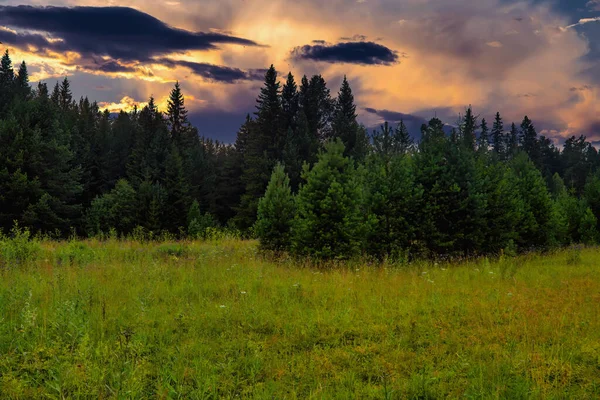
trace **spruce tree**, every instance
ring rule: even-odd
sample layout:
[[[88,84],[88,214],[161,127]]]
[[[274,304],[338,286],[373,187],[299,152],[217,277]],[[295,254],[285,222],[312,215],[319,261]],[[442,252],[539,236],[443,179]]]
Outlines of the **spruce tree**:
[[[368,241],[367,249],[369,254],[379,259],[389,259],[396,260],[404,258],[412,248],[418,222],[418,207],[422,193],[422,188],[416,185],[414,179],[414,163],[411,157],[397,154],[389,158],[382,152],[371,155],[367,162],[368,210],[372,220],[372,227]]]
[[[345,147],[345,155],[361,161],[366,155],[366,149],[364,145],[364,137],[361,137],[362,131],[357,121],[356,106],[354,103],[354,96],[346,76],[344,76],[343,82],[338,95],[335,105],[332,124],[331,137],[341,139]]]
[[[31,92],[31,88],[29,84],[29,76],[27,68],[25,61],[23,61],[20,66],[17,76],[15,80],[16,88],[17,95],[22,99],[26,99],[30,96]]]
[[[487,122],[484,117],[481,122],[480,129],[481,129],[480,134],[478,140],[478,149],[481,154],[487,154],[489,150],[489,130],[487,124]]]
[[[461,127],[462,137],[464,145],[469,149],[475,150],[476,139],[476,135],[477,117],[473,113],[471,106],[469,106],[466,111],[465,116],[462,122]]]
[[[525,115],[520,127],[519,138],[521,145],[524,151],[528,154],[530,158],[539,169],[541,166],[541,158],[539,144],[537,137],[537,133],[535,129],[531,120]]]
[[[59,93],[59,105],[62,110],[65,111],[71,110],[73,103],[72,92],[70,88],[70,82],[66,76],[62,82],[60,86]]]
[[[245,192],[242,197],[238,215],[236,219],[238,227],[244,230],[251,228],[255,221],[259,199],[265,191],[271,171],[277,160],[282,159],[283,149],[278,147],[283,144],[281,126],[282,110],[281,106],[280,85],[277,79],[277,72],[272,65],[266,73],[264,84],[257,99],[257,105],[256,120],[249,126],[244,153],[244,169],[242,177],[242,181],[245,187]]]
[[[290,247],[291,230],[293,221],[295,214],[295,208],[294,199],[291,192],[290,182],[285,172],[282,164],[277,164],[274,169],[269,183],[264,196],[260,200],[258,206],[258,215],[254,230],[256,235],[260,241],[261,248],[265,250],[277,251],[288,250]]]
[[[518,192],[523,200],[524,206],[523,217],[516,229],[518,233],[517,243],[521,249],[531,249],[533,248],[542,249],[552,246],[555,238],[554,235],[555,217],[553,204],[545,182],[540,172],[535,166],[525,153],[519,153],[512,162],[511,165],[516,175]]]
[[[509,158],[513,158],[516,154],[518,150],[519,146],[519,140],[518,131],[515,123],[512,123],[510,132],[507,139],[507,156],[509,156]]]
[[[409,153],[413,149],[414,141],[409,132],[403,120],[401,119],[395,131],[394,136],[394,140],[398,153],[403,154]]]
[[[350,158],[344,157],[344,146],[339,140],[326,144],[325,149],[319,156],[319,160],[312,168],[304,167],[303,178],[306,183],[302,186],[297,196],[297,213],[293,228],[292,243],[292,249],[295,254],[309,256],[318,259],[346,259],[360,255],[363,250],[368,231],[368,226],[361,204],[364,200],[359,176]]]
[[[491,133],[491,139],[493,151],[496,155],[498,159],[504,159],[506,143],[504,131],[504,127],[502,118],[499,112],[497,112],[494,121]]]
[[[283,124],[282,128],[286,133],[291,127],[292,133],[295,129],[295,122],[299,106],[299,96],[296,83],[294,77],[290,71],[287,77],[286,83],[283,85],[281,97]]]

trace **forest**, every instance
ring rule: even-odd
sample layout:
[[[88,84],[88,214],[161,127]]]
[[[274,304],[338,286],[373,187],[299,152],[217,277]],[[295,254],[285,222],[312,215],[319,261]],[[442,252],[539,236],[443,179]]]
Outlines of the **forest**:
[[[527,115],[518,123],[504,121],[499,111],[491,121],[479,117],[470,105],[452,126],[434,117],[421,127],[421,139],[415,142],[402,121],[397,127],[386,123],[372,133],[359,123],[353,92],[346,77],[337,93],[332,94],[322,75],[301,78],[299,84],[290,72],[282,83],[273,65],[266,73],[253,115],[248,115],[232,145],[206,138],[189,122],[179,82],[173,86],[166,110],[159,110],[152,97],[144,108],[112,115],[87,98],[74,99],[67,77],[50,89],[45,82],[31,88],[25,61],[15,68],[6,50],[0,65],[0,229],[7,234],[15,225],[52,238],[142,235],[149,238],[167,234],[177,238],[203,238],[218,230],[235,231],[244,236],[258,238],[263,250],[327,260],[360,257],[396,260],[506,254],[549,249],[577,243],[595,244],[598,240],[600,209],[600,154],[584,136],[569,138],[558,148],[550,138],[538,135],[533,121]]]

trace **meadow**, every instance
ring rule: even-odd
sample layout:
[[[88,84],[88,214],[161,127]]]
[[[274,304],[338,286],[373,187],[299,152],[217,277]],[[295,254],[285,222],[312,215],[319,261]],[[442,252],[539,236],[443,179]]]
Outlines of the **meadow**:
[[[0,399],[70,398],[119,399],[165,398],[198,399],[235,398],[306,399],[394,399],[495,398],[518,399],[600,398],[600,253],[597,248],[575,248],[548,254],[448,263],[423,262],[406,265],[351,263],[319,267],[285,258],[274,260],[259,255],[256,242],[225,238],[200,242],[148,242],[113,240],[32,241],[23,236],[0,242]]]

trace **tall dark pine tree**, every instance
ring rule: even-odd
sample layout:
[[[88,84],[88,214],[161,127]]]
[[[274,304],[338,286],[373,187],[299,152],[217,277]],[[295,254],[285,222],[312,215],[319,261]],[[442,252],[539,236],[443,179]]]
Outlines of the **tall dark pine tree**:
[[[366,142],[365,137],[365,131],[359,125],[357,121],[356,106],[354,102],[354,96],[346,76],[344,76],[343,82],[339,92],[337,100],[335,103],[335,109],[333,119],[331,136],[334,138],[340,138],[345,146],[345,155],[361,161],[366,155],[367,147],[363,144]]]
[[[328,140],[331,136],[331,121],[334,109],[334,102],[331,98],[330,91],[327,87],[324,78],[320,75],[315,75],[309,81],[304,76],[300,90],[300,104],[306,115],[310,134],[322,143]]]
[[[491,133],[491,142],[494,154],[495,153],[501,160],[505,152],[505,146],[504,127],[502,118],[499,112],[497,112],[494,121]]]
[[[25,61],[23,61],[20,66],[16,79],[15,78],[16,94],[22,99],[27,99],[31,93],[31,88],[29,85],[29,76],[27,68]]]
[[[65,111],[72,109],[73,100],[72,93],[70,87],[70,83],[67,77],[65,77],[60,86],[59,95],[59,105],[62,110]]]
[[[195,133],[190,124],[187,116],[188,112],[185,107],[183,95],[178,81],[176,83],[170,94],[167,105],[167,120],[170,130],[171,138],[172,142],[176,145],[181,155],[185,158],[184,154],[193,146],[195,145],[194,137]]]
[[[471,106],[469,106],[467,110],[461,126],[463,143],[466,147],[475,151],[476,137],[477,117],[473,113]]]
[[[411,151],[414,145],[414,141],[402,119],[401,119],[395,131],[395,140],[398,150],[401,154],[409,153],[407,152]]]
[[[295,129],[295,122],[298,111],[299,103],[299,96],[296,83],[294,77],[290,71],[287,77],[286,83],[283,85],[281,97],[283,128],[284,132],[287,132],[288,128]]]
[[[480,134],[478,140],[478,149],[480,153],[485,154],[489,151],[489,131],[488,127],[487,122],[484,117],[484,119],[482,119],[480,129],[481,129]]]
[[[11,59],[8,50],[6,50],[0,61],[0,116],[2,116],[8,107],[13,95],[14,72]]]
[[[515,123],[512,123],[510,132],[507,139],[507,155],[511,157],[512,159],[517,152],[519,147],[519,142],[518,131]]]
[[[535,129],[531,120],[526,116],[525,116],[521,124],[520,131],[520,142],[524,151],[528,154],[530,158],[539,169],[541,166],[541,159],[539,143],[537,137],[537,133]]]

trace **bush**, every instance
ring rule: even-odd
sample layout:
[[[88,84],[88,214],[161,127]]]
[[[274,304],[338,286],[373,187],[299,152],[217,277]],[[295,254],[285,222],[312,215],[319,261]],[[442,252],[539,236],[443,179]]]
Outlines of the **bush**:
[[[67,246],[59,247],[56,251],[56,259],[62,264],[84,266],[89,264],[94,261],[95,257],[94,249],[92,249],[84,243],[76,241],[70,241]]]
[[[31,234],[28,228],[20,228],[16,222],[9,237],[5,237],[0,240],[0,264],[7,266],[19,266],[24,264],[27,262],[35,260],[41,251],[41,247],[39,243],[36,239],[31,237]]]
[[[197,200],[194,200],[188,213],[188,222],[187,235],[193,239],[207,239],[212,229],[216,228],[218,227],[218,223],[214,217],[208,212],[203,214],[201,213],[200,206]]]

